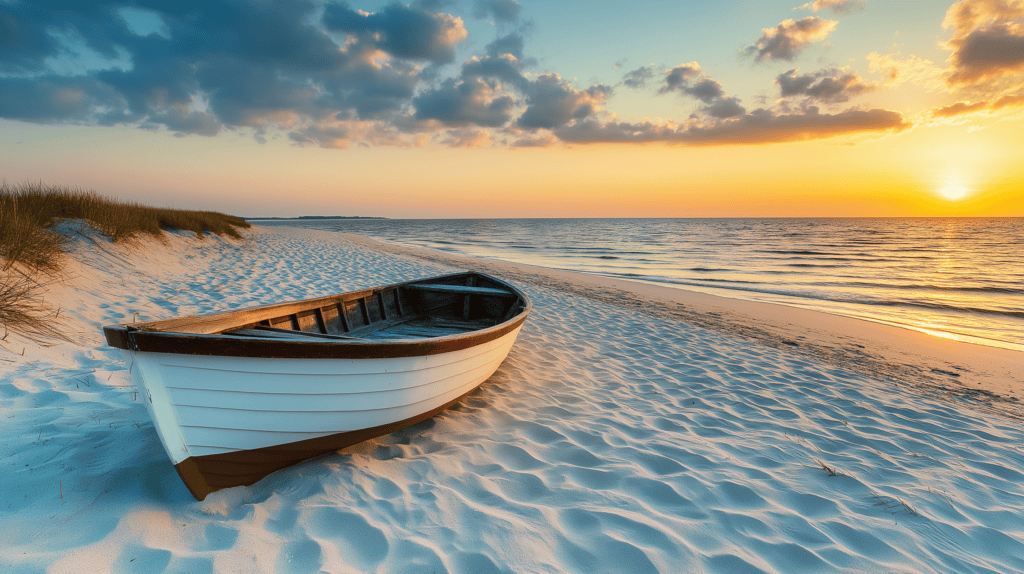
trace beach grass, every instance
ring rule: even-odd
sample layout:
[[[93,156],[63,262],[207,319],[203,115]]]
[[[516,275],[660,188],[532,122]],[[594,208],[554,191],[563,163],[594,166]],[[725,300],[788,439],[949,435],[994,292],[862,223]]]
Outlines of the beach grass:
[[[199,238],[208,233],[239,238],[238,228],[247,228],[251,225],[241,218],[216,212],[157,208],[106,198],[94,191],[64,186],[35,183],[11,184],[4,182],[0,185],[0,256],[4,257],[3,268],[8,269],[17,262],[35,271],[57,270],[64,252],[65,238],[53,228],[63,220],[82,220],[116,242],[122,242],[141,235],[161,236],[164,230],[173,229],[194,232]]]
[[[0,324],[3,328],[3,332],[0,336],[0,342],[6,341],[11,332],[17,332],[36,342],[46,339],[63,339],[59,326],[59,310],[54,312],[44,303],[40,295],[42,288],[36,277],[19,273],[1,273],[0,278]]]
[[[49,336],[55,332],[51,325],[54,318],[39,297],[43,281],[59,275],[69,236],[59,230],[62,223],[77,221],[89,226],[116,242],[127,242],[143,236],[161,237],[164,231],[173,229],[193,232],[200,238],[209,233],[241,239],[238,229],[249,228],[250,224],[241,218],[216,212],[158,208],[107,198],[94,191],[72,187],[39,183],[8,184],[5,180],[0,186],[0,323],[6,332],[12,330],[31,336]]]

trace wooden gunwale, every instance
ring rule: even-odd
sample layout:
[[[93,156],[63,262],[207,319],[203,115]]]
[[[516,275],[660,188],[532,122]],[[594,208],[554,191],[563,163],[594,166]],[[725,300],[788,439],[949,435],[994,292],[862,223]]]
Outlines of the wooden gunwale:
[[[424,356],[461,350],[499,338],[522,325],[532,308],[532,303],[524,293],[512,285],[486,275],[474,273],[459,273],[450,275],[401,283],[313,299],[210,315],[180,318],[136,324],[126,324],[103,327],[109,345],[123,349],[146,352],[219,356],[318,359],[355,359]],[[334,305],[338,306],[346,336],[351,337],[370,333],[388,320],[369,323],[367,299],[376,296],[383,314],[383,293],[430,281],[443,281],[481,277],[503,286],[518,299],[513,301],[509,311],[499,324],[481,330],[426,339],[421,338],[377,340],[343,339],[318,341],[312,336],[305,340],[265,339],[224,334],[220,331],[266,325],[272,320],[287,316],[297,332],[299,326],[298,313]],[[367,325],[352,329],[344,314],[345,302],[357,301]],[[322,314],[317,313],[317,324],[322,322]],[[402,299],[395,292],[396,302]],[[400,315],[395,321],[404,320]]]

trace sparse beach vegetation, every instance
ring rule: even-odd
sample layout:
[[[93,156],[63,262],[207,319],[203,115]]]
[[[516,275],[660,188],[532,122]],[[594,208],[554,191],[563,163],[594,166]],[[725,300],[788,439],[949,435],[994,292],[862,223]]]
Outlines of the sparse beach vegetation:
[[[5,335],[12,330],[30,337],[52,337],[59,333],[51,326],[57,317],[42,301],[39,295],[46,281],[59,276],[69,237],[59,229],[63,222],[81,222],[116,242],[126,242],[144,236],[160,237],[165,230],[173,229],[194,232],[200,239],[208,233],[241,239],[238,228],[249,228],[250,224],[241,218],[216,212],[156,208],[105,197],[92,190],[39,183],[10,184],[5,181],[0,184],[0,321]]]

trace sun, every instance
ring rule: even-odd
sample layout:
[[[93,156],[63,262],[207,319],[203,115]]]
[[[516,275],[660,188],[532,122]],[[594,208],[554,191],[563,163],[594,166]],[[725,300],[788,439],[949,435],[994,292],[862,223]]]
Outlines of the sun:
[[[963,199],[969,194],[969,190],[965,186],[965,179],[962,173],[959,169],[954,169],[949,172],[946,178],[945,186],[938,192],[941,196],[950,201],[957,201]]]
[[[961,186],[951,185],[944,188],[940,191],[941,195],[947,199],[953,201],[959,200],[963,198],[967,195],[968,191],[965,187]]]

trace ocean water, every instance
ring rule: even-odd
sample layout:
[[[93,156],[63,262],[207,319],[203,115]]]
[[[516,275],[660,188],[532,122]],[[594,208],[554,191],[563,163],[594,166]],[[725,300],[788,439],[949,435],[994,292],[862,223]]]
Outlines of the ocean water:
[[[293,220],[259,221],[260,225],[280,225],[344,232],[474,256],[657,283],[734,298],[777,303],[906,327],[948,338],[1024,351],[1024,218],[965,219],[951,218],[871,219],[629,219]]]

